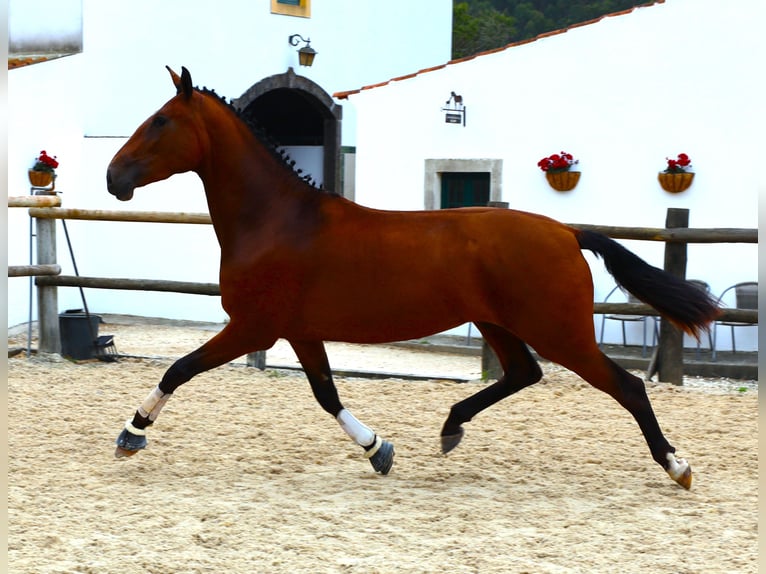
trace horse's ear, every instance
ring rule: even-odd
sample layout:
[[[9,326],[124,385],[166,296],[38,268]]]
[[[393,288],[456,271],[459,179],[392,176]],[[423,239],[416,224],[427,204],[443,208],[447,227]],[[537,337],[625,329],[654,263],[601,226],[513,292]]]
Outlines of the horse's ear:
[[[172,80],[177,90],[177,93],[180,93],[182,89],[180,76],[175,72],[170,67],[166,65],[166,68],[170,74]]]
[[[181,77],[168,66],[165,67],[169,72],[178,94],[183,93],[186,98],[190,97],[193,91],[193,87],[190,72],[184,67],[182,67],[182,72]]]
[[[188,99],[191,97],[193,90],[192,80],[189,71],[184,67],[182,67],[181,82],[181,88],[186,99]]]

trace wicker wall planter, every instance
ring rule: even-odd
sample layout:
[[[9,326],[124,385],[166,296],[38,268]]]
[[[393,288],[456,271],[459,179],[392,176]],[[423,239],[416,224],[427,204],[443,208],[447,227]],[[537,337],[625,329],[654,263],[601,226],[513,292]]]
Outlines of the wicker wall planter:
[[[662,188],[666,191],[672,193],[679,193],[689,188],[693,180],[694,176],[694,172],[674,173],[668,173],[660,172],[658,175],[658,179]]]
[[[549,171],[545,173],[545,175],[551,187],[556,190],[561,192],[573,190],[580,178],[581,172],[577,171],[551,172]]]
[[[53,183],[54,176],[53,172],[37,171],[30,169],[28,173],[29,180],[32,186],[37,187],[47,187]]]

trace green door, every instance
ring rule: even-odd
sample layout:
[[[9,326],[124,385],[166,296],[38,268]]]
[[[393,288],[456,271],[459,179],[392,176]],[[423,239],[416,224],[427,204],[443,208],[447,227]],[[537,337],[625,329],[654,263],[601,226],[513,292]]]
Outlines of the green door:
[[[441,177],[441,209],[471,206],[486,206],[490,199],[490,172],[442,172]]]

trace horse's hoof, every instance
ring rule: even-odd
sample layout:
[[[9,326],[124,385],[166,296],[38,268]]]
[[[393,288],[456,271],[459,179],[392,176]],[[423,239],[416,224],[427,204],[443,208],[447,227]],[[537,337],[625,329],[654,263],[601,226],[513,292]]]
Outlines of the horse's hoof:
[[[383,439],[377,450],[369,459],[375,471],[385,475],[387,475],[392,467],[394,456],[394,447],[392,443]]]
[[[458,433],[449,435],[441,435],[441,443],[442,453],[446,454],[453,450],[461,441],[464,435],[464,430],[461,426]]]
[[[139,451],[132,451],[124,449],[118,446],[117,446],[114,454],[115,458],[126,458],[134,455]]]
[[[693,477],[691,468],[687,462],[685,469],[681,472],[674,475],[669,472],[670,476],[681,486],[688,490],[692,487],[692,477]],[[682,460],[681,462],[686,463]]]
[[[667,459],[669,464],[667,470],[670,477],[683,487],[688,490],[691,488],[692,482],[692,472],[691,467],[685,459],[676,459],[673,454],[668,454]]]
[[[692,471],[690,465],[680,478],[676,479],[677,483],[683,487],[688,490],[692,487]]]
[[[123,458],[128,457],[145,448],[147,444],[147,440],[145,436],[140,435],[136,435],[124,428],[116,440],[117,447],[115,451],[115,458]]]

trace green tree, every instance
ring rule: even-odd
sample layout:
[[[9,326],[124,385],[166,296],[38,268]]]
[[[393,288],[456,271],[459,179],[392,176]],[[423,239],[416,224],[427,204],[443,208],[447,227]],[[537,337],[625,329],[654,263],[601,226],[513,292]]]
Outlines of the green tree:
[[[474,17],[470,14],[468,2],[455,2],[453,8],[452,50],[453,58],[458,58],[473,53],[479,28],[478,19]]]
[[[453,58],[459,58],[504,45],[512,42],[517,35],[515,24],[515,19],[511,16],[495,9],[488,0],[469,2],[456,2],[453,7]]]
[[[645,1],[627,0],[464,0],[460,1],[454,0],[453,5],[453,38],[452,55],[454,59],[463,57],[525,39],[531,38],[543,33],[568,27],[574,24],[597,18],[603,15],[627,9],[645,3]]]

